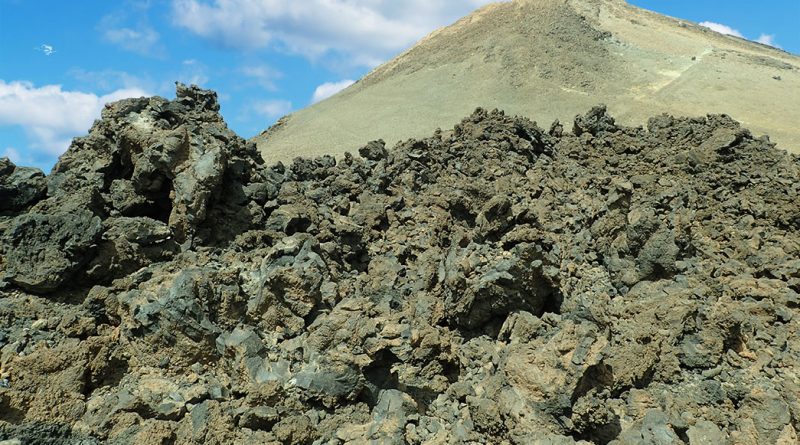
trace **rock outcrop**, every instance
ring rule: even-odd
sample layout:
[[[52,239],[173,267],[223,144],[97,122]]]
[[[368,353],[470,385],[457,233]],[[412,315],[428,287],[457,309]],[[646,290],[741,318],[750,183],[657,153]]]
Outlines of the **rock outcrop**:
[[[600,106],[576,118],[571,133],[556,123],[547,132],[528,119],[480,109],[450,130],[387,148],[382,140],[365,144],[358,157],[299,159],[288,165],[263,166],[256,150],[225,127],[213,92],[178,85],[177,99],[131,99],[108,106],[87,137],[77,139],[47,178],[0,161],[0,192],[9,194],[0,221],[0,440],[57,444],[276,443],[721,444],[792,444],[800,426],[800,159],[754,137],[729,117],[652,118],[646,128],[621,127]]]
[[[25,209],[43,197],[46,191],[46,185],[45,176],[39,169],[15,166],[8,158],[0,158],[0,214],[7,213],[18,212]]]

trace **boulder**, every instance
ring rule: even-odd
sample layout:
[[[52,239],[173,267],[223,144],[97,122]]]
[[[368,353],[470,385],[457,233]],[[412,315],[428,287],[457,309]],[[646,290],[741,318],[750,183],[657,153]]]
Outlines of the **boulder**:
[[[102,232],[101,220],[90,212],[86,211],[80,213],[47,215],[29,213],[16,218],[2,241],[7,263],[6,270],[6,280],[31,292],[40,293],[51,292],[73,284],[72,280],[80,269],[91,260]]]
[[[21,211],[31,206],[46,196],[47,188],[45,177],[41,170],[35,168],[21,167],[16,166],[7,158],[0,158],[0,214],[7,213],[13,213]]]

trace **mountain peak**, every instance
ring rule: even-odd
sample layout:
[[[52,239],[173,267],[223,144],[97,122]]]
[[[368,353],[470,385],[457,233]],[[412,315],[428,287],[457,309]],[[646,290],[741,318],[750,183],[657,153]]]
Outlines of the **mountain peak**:
[[[479,106],[502,109],[509,113],[529,116],[545,125],[557,119],[566,121],[597,103],[605,103],[624,125],[643,125],[649,116],[665,113],[697,117],[712,113],[728,114],[748,125],[756,133],[769,135],[783,149],[800,152],[800,132],[794,123],[800,120],[800,109],[793,105],[800,102],[800,57],[739,38],[722,35],[684,20],[667,17],[629,5],[623,0],[518,0],[487,5],[447,27],[432,32],[407,51],[379,67],[340,94],[282,119],[280,125],[254,138],[266,161],[287,160],[296,155],[336,155],[355,150],[362,141],[382,138],[390,142],[420,136],[437,128],[446,128]]]

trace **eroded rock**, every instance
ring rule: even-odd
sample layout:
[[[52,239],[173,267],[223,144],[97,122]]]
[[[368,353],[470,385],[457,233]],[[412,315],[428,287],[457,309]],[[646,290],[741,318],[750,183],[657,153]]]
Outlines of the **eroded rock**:
[[[452,129],[387,149],[381,140],[366,144],[356,157],[299,159],[288,165],[263,166],[253,148],[224,127],[213,92],[179,85],[177,99],[131,99],[110,105],[88,136],[77,139],[48,178],[33,174],[13,183],[14,190],[48,190],[1,215],[0,361],[0,440],[27,440],[35,433],[52,434],[44,443],[348,443],[665,444],[796,443],[800,394],[796,373],[800,348],[800,161],[749,133],[726,115],[694,119],[655,116],[645,129],[618,126],[602,106],[576,118],[570,135],[557,122],[548,133],[526,119],[480,109]],[[0,160],[1,183],[19,168]]]
[[[6,258],[6,279],[28,291],[39,293],[55,291],[70,281],[76,274],[91,258],[102,231],[101,220],[87,211],[76,213],[48,215],[32,213],[25,214],[14,219],[3,241]]]
[[[28,208],[46,195],[46,182],[44,174],[39,169],[24,167],[19,167],[15,165],[7,158],[0,158],[0,214],[8,212],[12,214]]]

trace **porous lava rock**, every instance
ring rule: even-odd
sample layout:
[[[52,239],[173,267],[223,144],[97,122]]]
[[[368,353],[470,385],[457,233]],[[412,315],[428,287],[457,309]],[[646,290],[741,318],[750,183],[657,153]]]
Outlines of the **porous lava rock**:
[[[800,180],[800,159],[751,134],[724,114],[697,118],[653,117],[645,128],[620,127],[601,105],[576,118],[571,133],[556,123],[547,132],[528,119],[480,109],[449,130],[387,148],[383,141],[368,142],[355,156],[297,159],[289,165],[264,166],[254,148],[225,127],[213,92],[179,85],[176,99],[129,99],[108,106],[87,137],[77,138],[46,181],[47,188],[0,214],[0,440],[56,444],[272,443],[333,444],[383,443],[612,444],[794,444],[800,424]],[[26,194],[31,182],[2,179]]]
[[[23,210],[33,204],[45,194],[46,190],[45,176],[39,169],[26,167],[18,167],[7,158],[0,158],[0,214],[17,212]]]

